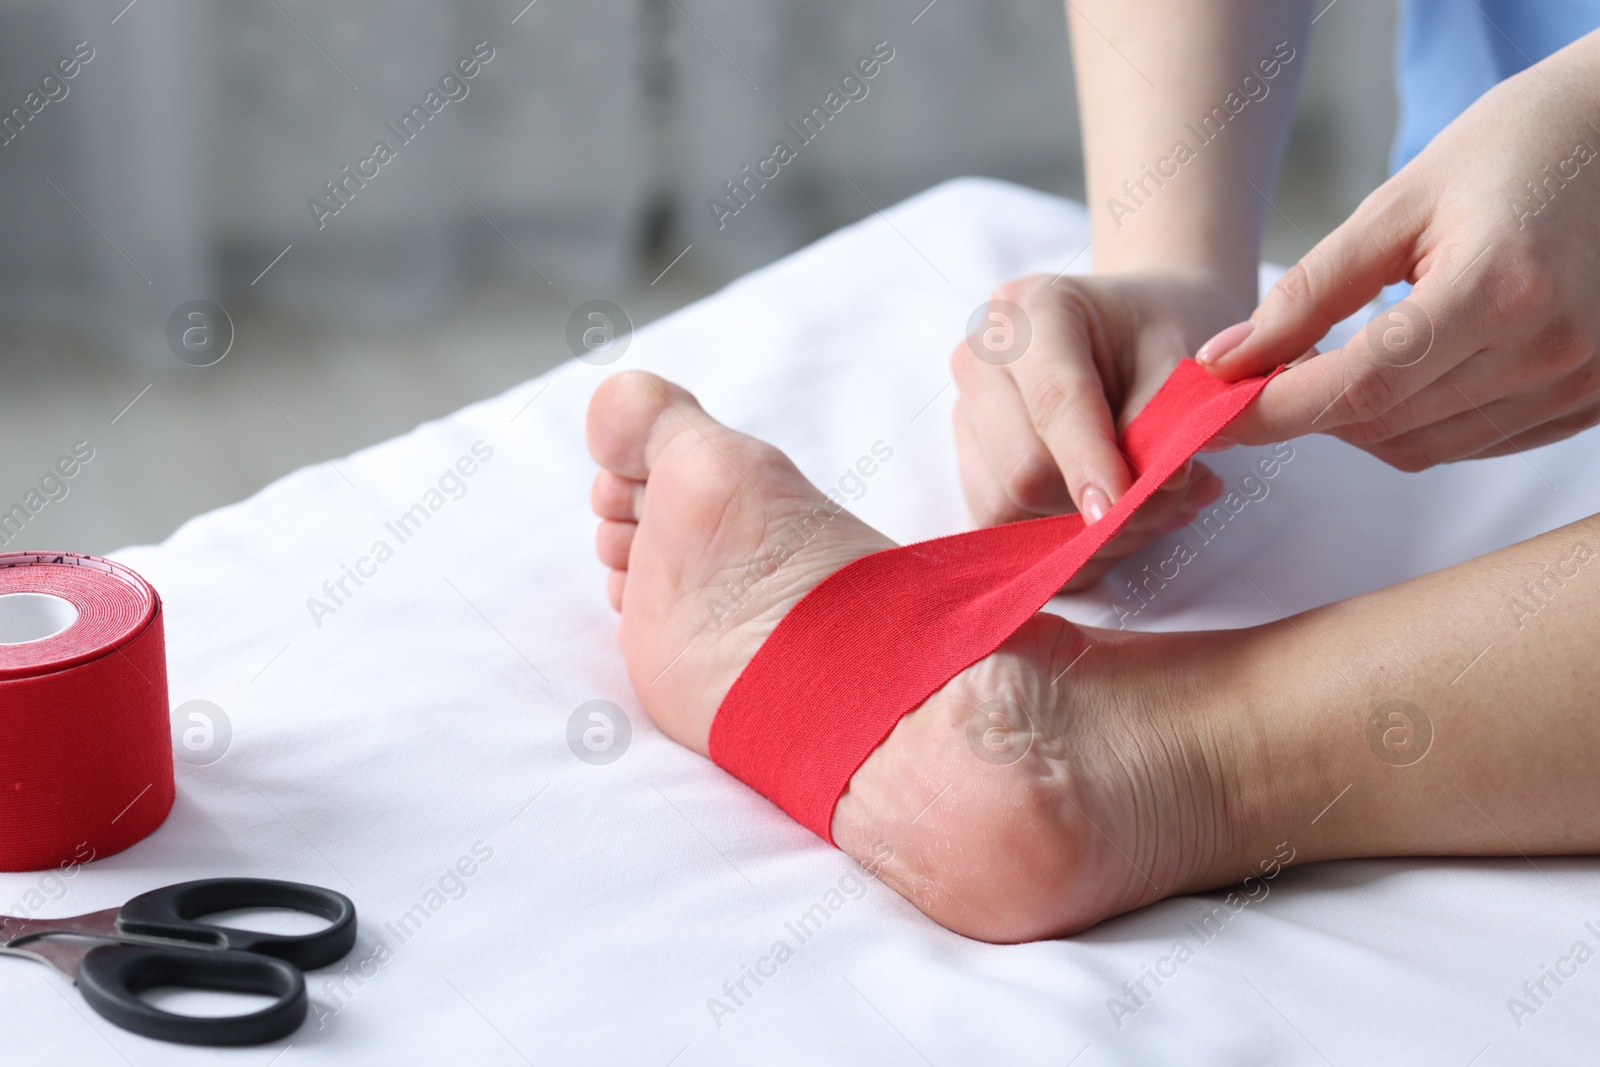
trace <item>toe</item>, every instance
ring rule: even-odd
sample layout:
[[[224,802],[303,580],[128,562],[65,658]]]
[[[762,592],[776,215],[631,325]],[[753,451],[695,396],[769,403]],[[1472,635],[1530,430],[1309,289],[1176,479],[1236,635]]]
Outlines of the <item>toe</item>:
[[[596,548],[599,559],[602,564],[617,571],[627,570],[629,553],[638,527],[636,523],[628,522],[606,521],[600,524],[596,537]]]
[[[588,410],[587,435],[591,456],[603,467],[626,480],[643,481],[668,442],[679,433],[692,429],[691,419],[710,421],[689,392],[649,372],[627,371],[608,379],[597,389]]]
[[[592,511],[599,517],[606,520],[636,522],[641,518],[641,507],[644,495],[644,483],[621,477],[608,470],[600,470],[594,481],[591,496]]]
[[[622,609],[623,592],[626,581],[626,571],[614,570],[608,574],[607,583],[607,592],[609,601],[614,610],[620,613]]]
[[[595,393],[587,416],[590,453],[604,470],[592,493],[603,520],[596,543],[601,560],[613,568],[607,594],[623,608],[618,641],[645,710],[666,735],[703,754],[707,751],[710,726],[718,705],[752,654],[795,600],[837,568],[889,544],[809,483],[778,449],[715,422],[688,392],[651,374],[631,371],[606,380]]]

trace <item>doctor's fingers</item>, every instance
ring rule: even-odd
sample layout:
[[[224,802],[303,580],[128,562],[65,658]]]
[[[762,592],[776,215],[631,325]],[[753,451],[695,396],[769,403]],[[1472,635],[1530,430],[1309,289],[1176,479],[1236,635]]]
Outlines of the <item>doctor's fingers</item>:
[[[979,519],[991,523],[1073,511],[1073,504],[1063,473],[1035,429],[1026,406],[1008,368],[989,365],[975,358],[964,341],[952,356],[952,370],[960,392],[957,404],[958,448],[962,454],[963,476],[978,477],[978,469],[969,460],[978,460],[991,486],[982,493],[986,513]]]
[[[1070,496],[1087,521],[1097,521],[1124,494],[1134,478],[1117,440],[1116,421],[1095,357],[1087,310],[1075,310],[1072,294],[1045,293],[1034,301],[1041,306],[1034,317],[1032,345],[1024,356],[1008,367],[1034,430],[1064,476]]]
[[[1592,426],[1600,416],[1600,403],[1593,394],[1581,395],[1561,388],[1493,401],[1383,441],[1359,446],[1399,470],[1420,471],[1436,465],[1471,458],[1486,458],[1529,449],[1559,440]]]
[[[1340,428],[1390,418],[1397,408],[1477,354],[1492,341],[1476,328],[1454,298],[1431,297],[1420,284],[1411,297],[1381,313],[1343,347],[1300,361],[1269,382],[1257,400],[1226,428],[1226,436],[1242,444],[1266,444],[1314,432],[1331,433]]]
[[[975,526],[981,527],[1040,517],[1038,513],[1023,508],[1009,496],[993,466],[983,441],[972,423],[967,399],[964,394],[957,402],[951,419],[957,447],[960,480],[969,513]],[[1063,481],[1059,490],[1061,499],[1067,499]]]

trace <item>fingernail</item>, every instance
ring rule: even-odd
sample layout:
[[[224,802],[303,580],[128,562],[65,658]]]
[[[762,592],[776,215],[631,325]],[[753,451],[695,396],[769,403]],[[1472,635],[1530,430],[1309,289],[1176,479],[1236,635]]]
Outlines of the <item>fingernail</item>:
[[[1254,330],[1256,324],[1247,320],[1224,329],[1202,345],[1196,353],[1194,359],[1199,363],[1205,365],[1212,364],[1230,352],[1246,339]]]
[[[1104,517],[1111,507],[1111,502],[1107,492],[1095,485],[1085,487],[1081,495],[1081,511],[1087,524],[1092,524]]]
[[[1234,447],[1237,443],[1220,434],[1218,434],[1201,447],[1200,451],[1205,452],[1220,452]]]

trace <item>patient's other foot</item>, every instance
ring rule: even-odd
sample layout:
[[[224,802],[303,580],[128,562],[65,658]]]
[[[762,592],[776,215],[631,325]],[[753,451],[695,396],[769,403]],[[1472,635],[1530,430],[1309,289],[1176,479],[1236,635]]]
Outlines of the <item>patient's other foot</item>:
[[[839,845],[938,922],[960,933],[990,941],[1018,941],[1069,933],[1168,895],[1234,883],[1273,850],[1255,840],[1267,775],[1239,771],[1246,758],[1207,699],[1201,669],[1204,641],[1081,630],[1052,615],[1038,614],[994,654],[960,674],[900,724],[854,775],[831,826]],[[667,735],[704,754],[714,713],[736,677],[785,613],[809,590],[846,563],[892,543],[828,501],[777,449],[716,423],[681,388],[644,372],[627,372],[602,384],[587,416],[589,449],[602,468],[594,483],[593,507],[603,521],[597,538],[628,672],[646,712]]]

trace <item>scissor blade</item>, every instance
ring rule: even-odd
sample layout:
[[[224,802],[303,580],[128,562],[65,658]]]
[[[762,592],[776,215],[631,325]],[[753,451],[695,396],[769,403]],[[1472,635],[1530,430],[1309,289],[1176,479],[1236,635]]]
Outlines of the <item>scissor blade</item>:
[[[74,935],[36,936],[21,943],[0,944],[0,955],[13,955],[34,960],[50,967],[71,981],[75,982],[82,961],[89,951],[104,942],[97,938],[92,939]]]
[[[119,939],[116,924],[120,909],[115,907],[88,914],[59,918],[25,918],[0,915],[0,953],[26,957],[51,967],[70,980],[75,981],[81,962],[89,950],[109,939]]]
[[[116,924],[120,908],[112,908],[82,915],[58,918],[36,918],[28,919],[0,915],[0,947],[13,947],[50,934],[72,934],[96,938],[121,940]]]
[[[28,920],[15,917],[0,915],[0,946],[4,946],[22,936],[28,924]]]

